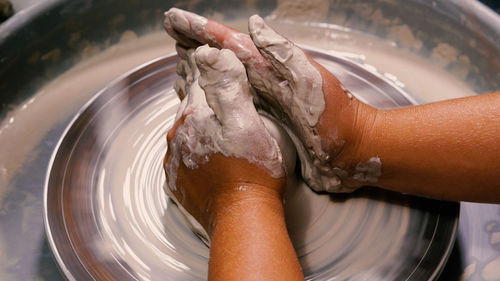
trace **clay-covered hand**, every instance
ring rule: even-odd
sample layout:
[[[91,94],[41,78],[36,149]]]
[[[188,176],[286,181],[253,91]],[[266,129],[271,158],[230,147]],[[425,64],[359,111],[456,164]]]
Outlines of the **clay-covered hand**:
[[[286,183],[284,166],[281,153],[276,140],[271,136],[253,105],[252,97],[244,67],[231,50],[219,50],[205,45],[194,50],[183,50],[177,71],[182,77],[176,84],[175,88],[182,100],[174,125],[167,135],[168,148],[164,163],[167,180],[167,188],[193,217],[210,233],[218,212],[224,208],[230,208],[232,204],[238,204],[239,200],[252,200],[256,198],[281,198]]]
[[[364,184],[375,181],[379,171],[367,170],[353,161],[356,156],[364,131],[368,130],[376,115],[375,109],[362,103],[346,90],[335,76],[320,65],[293,43],[273,30],[259,16],[252,16],[249,20],[249,36],[221,24],[192,13],[173,8],[165,14],[165,29],[178,42],[179,50],[203,44],[208,44],[214,47],[232,49],[245,66],[250,83],[257,91],[256,104],[284,124],[297,147],[302,165],[302,174],[307,183],[316,191],[348,192]],[[367,176],[367,172],[375,175]]]

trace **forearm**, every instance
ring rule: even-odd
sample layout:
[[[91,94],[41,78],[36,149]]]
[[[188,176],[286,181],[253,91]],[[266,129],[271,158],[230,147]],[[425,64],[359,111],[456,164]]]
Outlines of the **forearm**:
[[[231,198],[232,203],[228,204],[226,199],[225,208],[217,212],[211,237],[212,237],[209,265],[209,280],[303,280],[302,271],[290,240],[286,228],[282,203],[279,195],[259,194],[255,196],[247,191],[241,191],[241,198]]]
[[[376,185],[401,192],[423,195],[441,199],[489,202],[500,202],[500,93],[488,94],[393,110],[378,111],[369,132],[363,139],[357,158],[361,161],[365,161],[372,157],[379,157],[382,164],[382,173]]]

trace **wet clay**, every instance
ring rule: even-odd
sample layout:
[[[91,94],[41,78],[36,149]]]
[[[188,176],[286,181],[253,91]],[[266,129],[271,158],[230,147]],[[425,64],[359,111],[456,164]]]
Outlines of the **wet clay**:
[[[254,106],[252,96],[243,65],[230,50],[218,50],[207,46],[203,46],[188,54],[189,70],[192,81],[187,81],[186,92],[187,96],[182,102],[176,118],[178,119],[185,115],[183,124],[178,127],[170,144],[171,154],[166,165],[169,176],[168,184],[171,189],[176,190],[176,174],[179,162],[182,161],[186,167],[193,169],[207,162],[211,154],[220,153],[228,157],[248,159],[248,161],[264,168],[276,179],[285,175],[280,151],[276,141],[269,135]]]
[[[191,280],[203,280],[206,276],[206,264],[208,249],[180,222],[174,207],[166,198],[162,189],[165,179],[161,163],[166,149],[165,134],[172,124],[179,102],[172,89],[166,97],[147,107],[123,128],[105,159],[99,185],[96,201],[103,243],[94,243],[111,262],[118,258],[141,280],[166,278],[165,269],[178,281],[185,272],[195,272]],[[316,272],[326,267],[339,270],[339,278],[348,278],[361,269],[375,269],[388,260],[391,266],[386,270],[397,270],[402,246],[408,239],[408,226],[414,211],[402,200],[394,200],[394,205],[384,200],[371,200],[365,197],[336,200],[329,195],[313,193],[308,187],[301,187],[288,197],[287,220],[291,236],[306,274]],[[10,159],[0,163],[0,184],[5,187],[0,192],[8,192],[13,189],[10,179],[38,154],[37,146],[52,128],[72,118],[91,97],[115,78],[135,67],[157,57],[174,51],[174,42],[161,31],[115,46],[78,65],[43,87],[30,99],[8,113],[0,125],[0,159]],[[422,103],[471,95],[470,87],[423,58],[398,49],[392,44],[333,25],[300,25],[272,22],[271,26],[294,42],[322,49],[326,53],[350,59],[367,69],[385,75]],[[243,31],[247,30],[247,18],[227,24]],[[0,254],[3,267],[12,264],[12,255]],[[42,243],[36,240],[21,242],[30,247],[39,247]],[[329,264],[330,259],[343,256],[337,263]],[[54,111],[54,104],[64,104]],[[486,275],[494,272],[487,268]]]
[[[298,184],[295,173],[294,173],[296,161],[296,151],[293,143],[284,129],[274,121],[263,115],[260,116],[267,130],[276,141],[283,156],[287,178],[287,190],[293,190],[298,188],[297,184]],[[170,199],[174,201],[185,219],[188,226],[205,244],[210,245],[210,238],[207,232],[201,225],[181,204],[174,195],[169,187],[165,183],[163,189]]]
[[[264,122],[258,114],[253,104],[253,99],[243,65],[229,49],[218,50],[205,45],[194,50],[189,50],[184,54],[188,57],[178,63],[178,70],[185,81],[182,90],[186,97],[182,101],[176,116],[176,121],[183,117],[183,122],[176,130],[175,135],[170,143],[170,154],[165,167],[168,177],[166,192],[177,203],[189,222],[193,231],[201,236],[205,242],[209,242],[209,237],[203,228],[186,211],[172,195],[172,191],[177,189],[177,170],[181,160],[187,168],[195,169],[209,160],[211,154],[220,153],[228,157],[245,159],[267,170],[271,176],[276,178],[294,174],[295,161],[293,147],[284,134],[276,125],[268,120]],[[280,148],[276,139],[281,143],[285,152],[290,155],[286,173]],[[275,140],[269,132],[276,134]]]
[[[329,156],[322,148],[321,139],[317,131],[318,122],[325,109],[325,101],[323,91],[323,79],[319,71],[309,60],[301,49],[284,37],[278,34],[265,23],[263,19],[255,15],[249,18],[249,32],[254,43],[264,57],[271,62],[277,71],[283,78],[278,83],[274,80],[259,76],[251,80],[258,85],[272,84],[264,88],[271,89],[267,95],[274,99],[278,105],[272,102],[270,115],[274,117],[276,122],[281,121],[296,146],[301,162],[301,173],[303,178],[311,188],[317,191],[340,192],[350,192],[354,189],[346,188],[341,183],[340,176],[346,172],[338,168],[333,168],[328,164]],[[285,119],[278,119],[284,115]]]

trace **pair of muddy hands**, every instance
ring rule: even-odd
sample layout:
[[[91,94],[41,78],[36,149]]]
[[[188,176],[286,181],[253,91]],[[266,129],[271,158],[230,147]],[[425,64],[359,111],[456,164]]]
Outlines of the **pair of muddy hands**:
[[[301,174],[310,187],[318,191],[349,192],[360,185],[352,183],[349,169],[341,156],[353,148],[347,145],[357,134],[353,125],[357,120],[359,102],[345,90],[337,79],[292,42],[275,32],[258,16],[252,16],[249,20],[249,30],[250,36],[192,13],[173,8],[166,13],[165,26],[166,32],[177,41],[177,53],[181,59],[176,70],[181,77],[175,84],[175,90],[182,101],[173,127],[168,134],[168,151],[165,160],[168,187],[192,215],[198,219],[216,203],[205,199],[221,185],[230,190],[267,185],[279,194],[283,193],[286,173],[293,173],[293,169],[286,171],[282,153],[275,139],[269,132],[256,109],[284,127],[296,146],[301,162]],[[201,222],[205,227],[210,222]]]

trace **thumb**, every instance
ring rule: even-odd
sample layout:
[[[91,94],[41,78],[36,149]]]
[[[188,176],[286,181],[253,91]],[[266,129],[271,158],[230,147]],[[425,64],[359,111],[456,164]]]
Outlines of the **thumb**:
[[[227,49],[218,49],[205,46],[198,47],[195,53],[196,62],[200,72],[199,84],[205,92],[207,102],[214,112],[218,120],[223,124],[240,119],[238,117],[244,114],[251,114],[255,117],[257,113],[252,102],[252,95],[248,83],[244,67],[233,52]]]
[[[292,42],[279,34],[267,25],[261,17],[255,15],[249,18],[249,30],[252,40],[259,51],[267,60],[269,60],[279,73],[285,79],[287,83],[281,83],[286,87],[290,87],[294,101],[300,103],[297,108],[308,122],[309,126],[314,126],[324,108],[323,79],[321,73],[317,67],[319,65],[313,61],[306,53]]]

